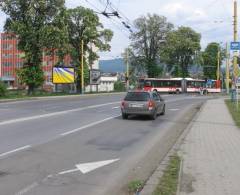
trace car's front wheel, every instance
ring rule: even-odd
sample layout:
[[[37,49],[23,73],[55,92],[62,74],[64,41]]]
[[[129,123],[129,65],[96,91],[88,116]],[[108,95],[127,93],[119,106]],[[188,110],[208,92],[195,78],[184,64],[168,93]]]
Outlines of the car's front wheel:
[[[165,104],[164,106],[161,113],[160,114],[160,115],[164,115],[165,113]]]
[[[155,109],[154,113],[149,117],[153,120],[155,120],[157,117],[157,111]]]
[[[128,119],[128,115],[124,113],[122,113],[122,119]]]

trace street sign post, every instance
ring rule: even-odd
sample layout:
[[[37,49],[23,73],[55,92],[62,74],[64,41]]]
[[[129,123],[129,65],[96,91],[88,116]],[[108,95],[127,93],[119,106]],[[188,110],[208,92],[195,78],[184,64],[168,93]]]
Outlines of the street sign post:
[[[240,42],[231,42],[231,47],[230,45],[231,50],[235,51],[239,51],[240,49]]]

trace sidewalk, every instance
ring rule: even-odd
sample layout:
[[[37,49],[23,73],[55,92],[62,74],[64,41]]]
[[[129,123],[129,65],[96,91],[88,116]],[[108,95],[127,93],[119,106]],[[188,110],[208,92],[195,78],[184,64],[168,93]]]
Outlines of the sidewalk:
[[[181,181],[180,195],[240,195],[240,129],[235,124],[225,104],[223,99],[216,99],[214,100],[209,100],[203,107],[185,139],[183,144],[180,150],[180,154],[183,158]]]

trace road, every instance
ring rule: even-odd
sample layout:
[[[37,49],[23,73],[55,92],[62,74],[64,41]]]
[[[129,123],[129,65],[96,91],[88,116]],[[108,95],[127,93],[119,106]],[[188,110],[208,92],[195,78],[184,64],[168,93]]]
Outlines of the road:
[[[166,114],[153,121],[145,117],[132,117],[128,120],[122,120],[120,116],[120,104],[123,94],[107,95],[81,97],[53,98],[37,100],[4,103],[0,103],[0,192],[4,195],[19,194],[17,195],[30,194],[38,195],[47,194],[51,195],[98,194],[125,194],[127,182],[135,179],[147,179],[187,125],[202,104],[208,97],[192,95],[163,95],[167,105]],[[94,162],[94,164],[84,164]]]

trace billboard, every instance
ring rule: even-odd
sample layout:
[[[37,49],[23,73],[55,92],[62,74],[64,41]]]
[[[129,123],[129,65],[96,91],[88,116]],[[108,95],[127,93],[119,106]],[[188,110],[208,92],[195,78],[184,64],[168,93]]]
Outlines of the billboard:
[[[66,67],[53,67],[53,71],[52,76],[54,85],[55,84],[67,84],[74,83],[75,79],[75,72],[74,68]]]
[[[94,69],[93,69],[89,71],[90,73],[90,84],[93,85],[98,85],[100,81],[100,78],[101,74],[100,70]]]

